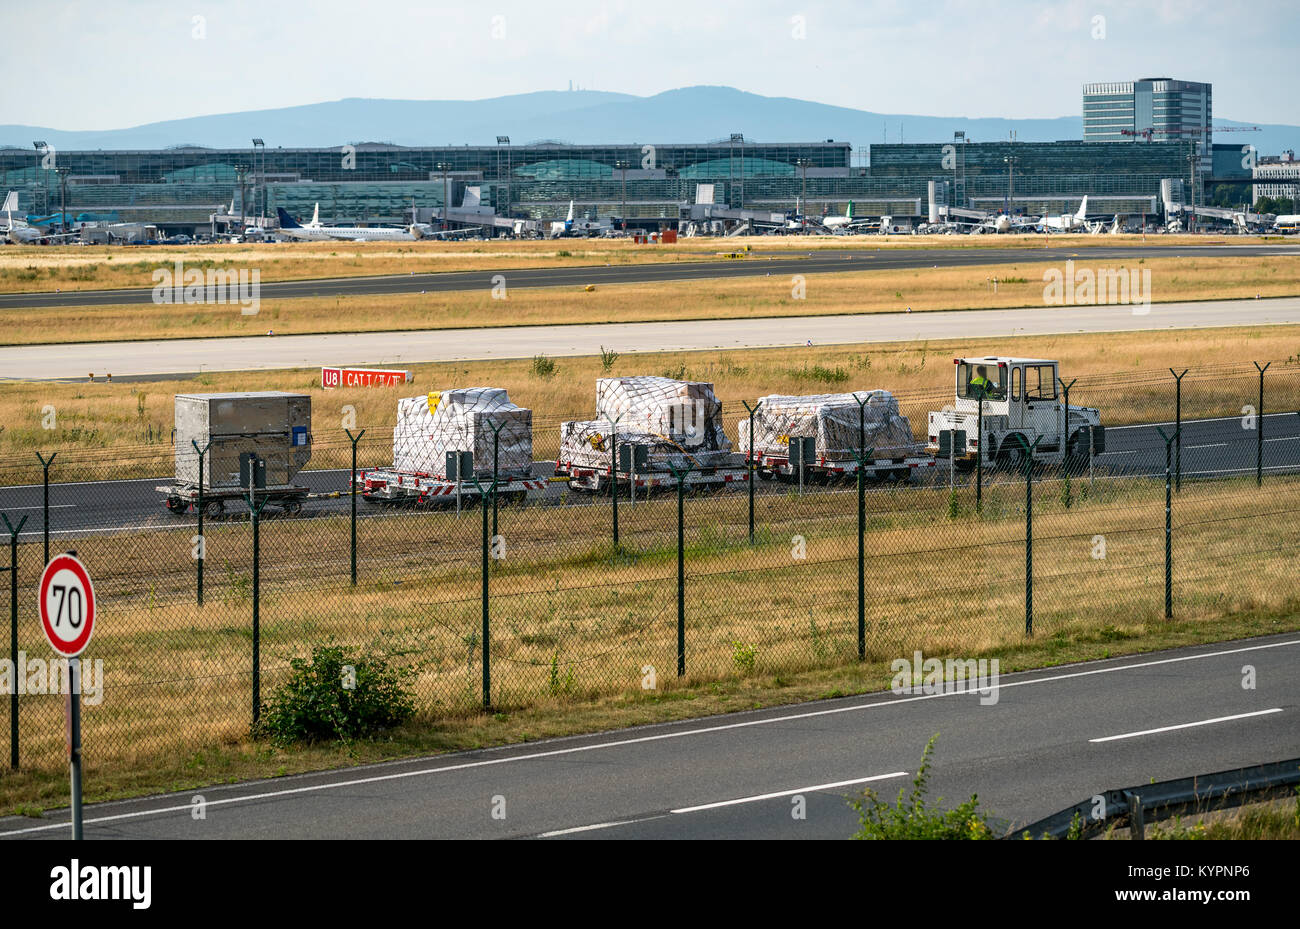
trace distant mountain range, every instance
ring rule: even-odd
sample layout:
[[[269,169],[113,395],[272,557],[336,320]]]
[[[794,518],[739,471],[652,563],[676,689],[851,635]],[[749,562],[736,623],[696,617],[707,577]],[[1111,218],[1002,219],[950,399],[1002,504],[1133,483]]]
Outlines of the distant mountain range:
[[[17,125],[0,125],[0,144],[28,148],[38,139],[62,149],[156,149],[187,144],[218,148],[247,148],[252,137],[263,137],[271,147],[321,147],[363,142],[389,142],[401,145],[494,144],[498,135],[509,135],[514,144],[548,140],[576,143],[672,143],[710,141],[737,131],[758,142],[791,142],[830,139],[850,142],[856,147],[882,142],[935,142],[952,140],[954,130],[964,130],[971,141],[1005,140],[1012,131],[1021,142],[1082,138],[1081,116],[1046,119],[1014,119],[884,114],[781,97],[767,97],[727,87],[697,85],[645,97],[596,91],[548,91],[471,101],[427,101],[354,98],[293,107],[177,119],[116,130],[76,131]],[[1268,155],[1300,147],[1300,126],[1251,124],[1260,126],[1260,132],[1216,136],[1217,141],[1241,141]],[[1215,125],[1247,125],[1222,118]]]

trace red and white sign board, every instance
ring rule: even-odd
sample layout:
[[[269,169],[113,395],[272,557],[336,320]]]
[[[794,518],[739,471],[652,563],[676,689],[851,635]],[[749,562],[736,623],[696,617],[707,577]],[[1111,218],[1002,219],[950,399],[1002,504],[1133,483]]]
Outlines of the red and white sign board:
[[[323,367],[321,377],[322,387],[328,389],[342,387],[380,387],[393,386],[411,382],[410,372],[405,370],[381,369]]]
[[[39,607],[41,623],[48,640],[57,653],[68,658],[77,657],[83,652],[91,639],[95,618],[95,597],[92,583],[84,565],[74,556],[62,554],[52,559],[42,574],[39,590]]]

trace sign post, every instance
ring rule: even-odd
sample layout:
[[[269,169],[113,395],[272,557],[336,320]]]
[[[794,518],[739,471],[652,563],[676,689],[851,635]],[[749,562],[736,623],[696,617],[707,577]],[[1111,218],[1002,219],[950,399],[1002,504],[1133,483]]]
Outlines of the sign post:
[[[92,637],[96,613],[94,589],[86,568],[71,552],[57,556],[47,564],[42,574],[39,590],[39,604],[41,624],[48,640],[56,653],[68,659],[69,674],[65,705],[70,773],[72,830],[74,840],[82,840],[82,774],[80,700],[81,680],[80,657]]]

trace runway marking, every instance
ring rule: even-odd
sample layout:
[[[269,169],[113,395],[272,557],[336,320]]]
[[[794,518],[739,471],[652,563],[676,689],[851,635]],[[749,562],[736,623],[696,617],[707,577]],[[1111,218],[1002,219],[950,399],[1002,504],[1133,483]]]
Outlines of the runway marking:
[[[758,795],[669,810],[674,814],[683,814],[795,795],[833,789],[842,787],[907,776],[907,771],[897,771],[892,773],[780,791]]]
[[[1090,739],[1090,743],[1101,743],[1173,731],[1207,725],[1273,714],[1282,712],[1282,708],[1273,708],[1266,710],[1215,718],[1194,722],[1180,724],[1115,735]]]
[[[509,756],[331,782],[206,801],[208,807],[273,799],[316,792],[526,761],[531,761],[628,746],[841,714],[889,708],[911,703],[979,693],[978,688],[965,689],[880,700],[880,694],[864,695],[870,702],[676,731]],[[1102,668],[1098,668],[999,684],[1000,689],[1051,683],[1072,679],[1300,645],[1300,638],[1279,642]],[[112,822],[170,813],[190,813],[193,805],[189,801],[178,805],[84,819],[85,825]],[[70,821],[0,832],[0,837],[36,833],[70,828]]]

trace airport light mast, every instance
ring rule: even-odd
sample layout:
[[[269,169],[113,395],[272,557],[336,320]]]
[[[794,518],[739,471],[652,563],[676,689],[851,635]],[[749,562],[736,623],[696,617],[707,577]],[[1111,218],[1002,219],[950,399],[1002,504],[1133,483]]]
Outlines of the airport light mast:
[[[34,185],[43,185],[42,164],[42,156],[48,149],[48,143],[42,140],[33,142],[36,153],[36,172],[34,176]],[[48,214],[48,190],[46,190],[44,198],[44,209],[36,211],[43,214]],[[32,207],[35,209],[35,202]]]
[[[252,138],[252,143],[254,147],[254,164],[256,172],[257,157],[260,151],[261,159],[261,170],[257,172],[255,179],[255,189],[260,186],[260,206],[261,226],[265,227],[266,190],[265,185],[265,144],[262,138]]]
[[[510,146],[511,142],[509,135],[497,135],[496,140],[497,146],[506,146],[506,204],[505,215],[509,216],[513,213],[511,209],[512,203],[510,182],[512,171],[512,152]],[[498,150],[497,167],[498,181],[501,177],[500,164],[500,150]]]
[[[445,232],[449,227],[448,216],[449,194],[449,177],[448,173],[451,167],[450,163],[444,162],[438,162],[436,166],[438,170],[442,173],[444,182],[444,191],[442,215],[442,228]]]
[[[1002,159],[1007,166],[1008,176],[1008,191],[1006,207],[1006,212],[1010,215],[1014,198],[1013,187],[1014,168],[1019,162],[1019,157],[1014,155],[1008,155]]]
[[[70,169],[65,166],[57,166],[56,169],[60,179],[61,195],[61,214],[60,225],[63,233],[67,233],[69,229],[67,218],[67,182]]]
[[[627,213],[626,209],[627,203],[626,172],[628,165],[626,161],[620,159],[615,162],[615,167],[621,170],[622,176],[622,203],[620,217],[622,229],[626,232],[627,226]]]

